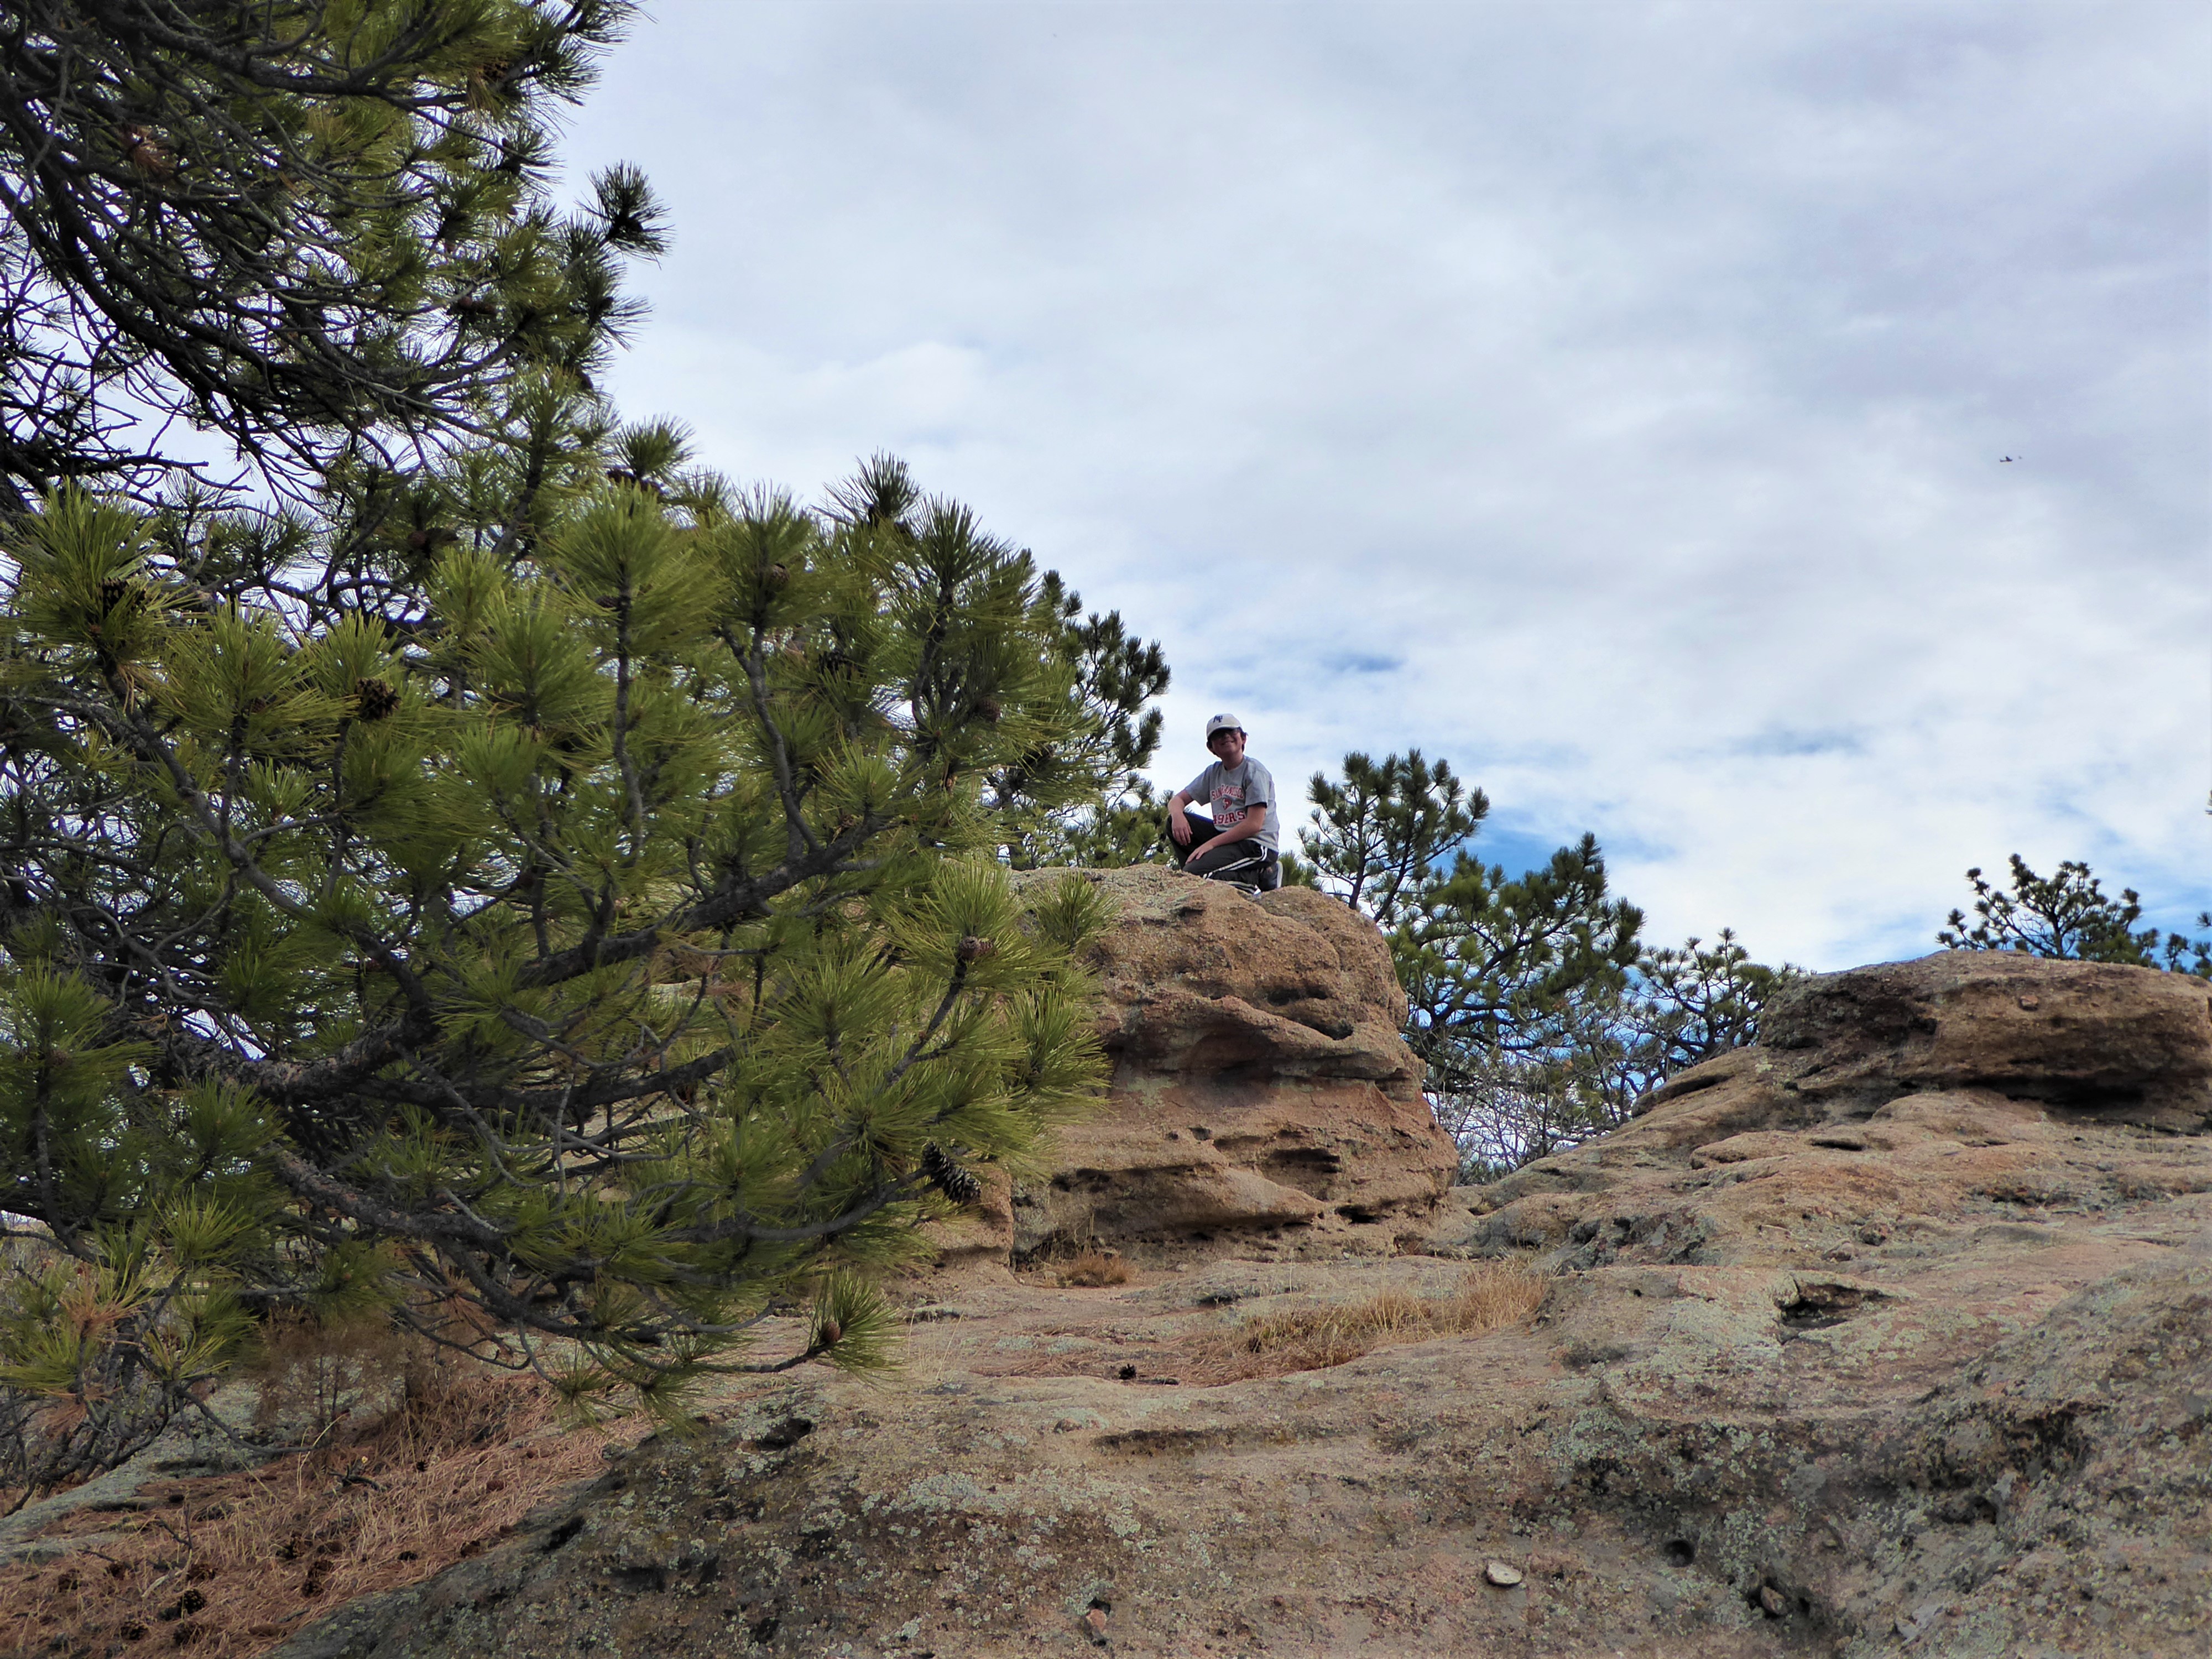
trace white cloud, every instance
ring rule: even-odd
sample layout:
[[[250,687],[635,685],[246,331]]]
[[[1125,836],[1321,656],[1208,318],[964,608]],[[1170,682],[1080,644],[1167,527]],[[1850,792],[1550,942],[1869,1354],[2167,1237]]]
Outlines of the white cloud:
[[[717,465],[808,489],[886,447],[1167,646],[1176,674],[1162,778],[1181,782],[1206,711],[1234,705],[1286,782],[1355,747],[1443,753],[1491,793],[1503,846],[1595,830],[1660,937],[1735,924],[1757,951],[1827,967],[1924,948],[1970,865],[2082,856],[2182,915],[2212,902],[2207,876],[2208,680],[2206,21],[2170,5],[1200,8],[662,4],[574,125],[576,161],[639,160],[672,204],[678,249],[640,284],[658,312],[614,381],[628,409],[687,418]]]

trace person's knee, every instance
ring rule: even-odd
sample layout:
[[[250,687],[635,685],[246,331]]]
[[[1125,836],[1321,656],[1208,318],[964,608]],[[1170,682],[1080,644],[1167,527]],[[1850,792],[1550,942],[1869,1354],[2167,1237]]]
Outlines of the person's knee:
[[[1212,841],[1216,830],[1210,818],[1200,812],[1187,813],[1187,821],[1192,832],[1188,842],[1176,842],[1171,825],[1163,830],[1163,841],[1171,857],[1178,864],[1188,869],[1192,860],[1200,855]]]
[[[1237,864],[1256,860],[1260,855],[1255,850],[1240,842],[1225,844],[1212,844],[1196,851],[1187,860],[1184,867],[1191,874],[1207,875]]]

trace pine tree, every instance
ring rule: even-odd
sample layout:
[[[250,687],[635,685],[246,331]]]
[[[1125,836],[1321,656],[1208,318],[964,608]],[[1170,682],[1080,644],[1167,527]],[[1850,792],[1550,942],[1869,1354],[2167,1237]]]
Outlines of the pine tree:
[[[1470,795],[1443,760],[1431,765],[1418,749],[1402,757],[1392,754],[1378,765],[1366,754],[1354,750],[1344,757],[1341,783],[1316,772],[1309,783],[1314,828],[1298,834],[1306,857],[1299,875],[1370,913],[1387,928],[1398,923],[1401,905],[1411,904],[1429,883],[1443,858],[1474,836],[1489,810],[1488,799],[1478,787]]]
[[[1609,1099],[1602,1085],[1619,1045],[1618,1013],[1641,955],[1642,911],[1611,894],[1603,858],[1593,836],[1558,850],[1547,866],[1515,878],[1464,854],[1400,904],[1404,913],[1390,939],[1410,1006],[1407,1038],[1427,1066],[1427,1091],[1474,1169],[1507,1167],[1553,1152],[1610,1125]]]
[[[1953,950],[2007,951],[2042,957],[2166,969],[2212,978],[2212,940],[2198,941],[2155,928],[2136,929],[2143,910],[2138,892],[2124,888],[2117,900],[2103,892],[2100,881],[2083,861],[2062,861],[2053,877],[2040,877],[2016,854],[2010,856],[2011,890],[1996,888],[1978,867],[1966,872],[1976,896],[1972,909],[1977,921],[1970,929],[1965,912],[1954,908],[1937,942]],[[2212,929],[2212,914],[2199,916],[2198,926]]]
[[[1084,715],[1079,726],[1056,739],[1036,743],[988,781],[987,799],[1000,817],[1000,842],[1012,867],[1122,866],[1138,861],[1152,851],[1165,827],[1165,811],[1140,773],[1158,751],[1163,717],[1152,702],[1168,689],[1171,675],[1160,645],[1131,635],[1118,611],[1084,615],[1080,595],[1048,571],[1038,592],[1037,623],[1048,645],[1048,665],[1066,680],[1070,701]]]
[[[252,488],[295,502],[319,496],[337,473],[371,478],[410,471],[458,434],[496,434],[520,382],[585,387],[635,310],[617,293],[615,260],[661,246],[655,207],[635,169],[615,168],[597,180],[590,209],[562,216],[545,194],[553,113],[582,88],[631,8],[609,0],[17,0],[0,21],[0,507],[21,512],[70,479],[126,491],[147,505],[195,489]]]
[[[0,1224],[19,1229],[0,1303],[0,1458],[28,1486],[113,1462],[273,1316],[381,1314],[435,1340],[555,1375],[579,1405],[627,1392],[664,1412],[707,1370],[884,1363],[889,1322],[872,1277],[922,1248],[918,1224],[974,1200],[978,1165],[1015,1162],[1095,1091],[1099,1066],[1076,952],[1103,921],[1093,890],[1070,883],[1017,906],[994,852],[1038,826],[1081,820],[1158,737],[1142,708],[1166,667],[977,522],[880,456],[816,510],[698,468],[672,422],[619,425],[591,379],[629,318],[614,261],[660,245],[643,180],[618,171],[574,218],[556,216],[540,189],[550,104],[577,89],[624,7],[509,0],[37,1],[0,21],[0,66],[21,107],[0,113],[1,275],[20,302],[0,337],[0,555],[12,573],[0,610]],[[246,470],[205,482],[149,435],[173,414],[234,445]],[[750,1352],[773,1310],[811,1306],[803,1345]]]
[[[1437,1116],[1461,1146],[1465,1176],[1486,1179],[1626,1122],[1635,1101],[1669,1074],[1753,1039],[1766,1002],[1796,971],[1756,964],[1726,929],[1714,947],[1650,948],[1641,940],[1642,911],[1612,893],[1603,856],[1593,836],[1557,850],[1547,866],[1513,878],[1466,850],[1490,810],[1486,796],[1416,750],[1403,757],[1347,754],[1340,781],[1316,774],[1310,786],[1314,828],[1299,836],[1306,855],[1285,878],[1322,887],[1361,908],[1385,929],[1410,1007],[1404,1035],[1426,1068],[1425,1091]]]
[[[58,1249],[3,1338],[15,1387],[82,1392],[103,1358],[91,1325],[124,1333],[162,1387],[179,1390],[222,1364],[251,1314],[379,1305],[423,1334],[559,1373],[575,1398],[625,1388],[656,1403],[716,1366],[880,1360],[886,1316],[860,1273],[917,1250],[916,1223],[972,1197],[975,1164],[1018,1158],[1093,1091],[1098,1060],[1074,952],[1100,921],[1094,890],[1072,881],[1024,913],[994,858],[985,782],[1041,738],[1083,739],[1089,726],[1038,623],[1039,575],[955,503],[915,498],[896,520],[822,516],[694,474],[679,492],[617,481],[588,453],[536,500],[529,552],[491,517],[426,561],[413,611],[319,617],[279,588],[214,601],[192,579],[227,520],[179,521],[68,489],[18,525],[0,659],[5,947],[0,975],[0,1206],[41,1224]],[[802,1352],[754,1362],[744,1343],[780,1298],[812,1297],[816,1334]]]

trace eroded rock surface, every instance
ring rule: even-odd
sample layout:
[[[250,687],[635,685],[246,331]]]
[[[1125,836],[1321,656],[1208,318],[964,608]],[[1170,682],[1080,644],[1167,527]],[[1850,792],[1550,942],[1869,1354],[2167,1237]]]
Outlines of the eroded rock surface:
[[[1096,1118],[1063,1132],[1046,1176],[1013,1188],[1009,1243],[1019,1254],[1095,1242],[1135,1252],[1186,1251],[1200,1243],[1336,1252],[1346,1233],[1379,1230],[1367,1248],[1388,1248],[1390,1233],[1418,1231],[1449,1184],[1457,1158],[1422,1101],[1419,1065],[1400,1036],[1406,1007],[1384,941],[1373,924],[1340,902],[1308,889],[1285,889],[1257,898],[1162,867],[1089,872],[1115,902],[1119,919],[1092,958],[1104,992],[1099,1032],[1114,1067],[1110,1099]]]
[[[1772,1012],[1762,1037],[1765,1082],[1833,1116],[1853,1116],[1902,1094],[1932,1090],[1984,1089],[2051,1105],[2058,1113],[2195,1132],[2212,1125],[2212,986],[2186,975],[2005,954],[1944,951],[1916,960],[1816,976]],[[1703,1088],[1715,1074],[1703,1069],[1683,1074],[1656,1094],[1654,1103]]]
[[[1778,1040],[1680,1079],[1624,1131],[1486,1188],[1455,1190],[1416,1255],[1288,1258],[1164,1261],[1112,1290],[1060,1289],[1047,1273],[972,1273],[919,1290],[908,1373],[887,1387],[809,1376],[731,1393],[697,1442],[651,1446],[492,1553],[415,1589],[356,1605],[283,1649],[286,1659],[583,1655],[1237,1655],[2003,1656],[2203,1654],[2212,1623],[2212,1146],[2204,1118],[2203,988],[2150,973],[1978,957],[1897,965],[1817,981],[1771,1023]],[[1389,1291],[1445,1294],[1468,1258],[1501,1255],[1553,1276],[1534,1324],[1378,1351],[1336,1368],[1198,1389],[1183,1374],[1194,1351],[1247,1321]],[[1189,1052],[1245,1017],[1193,1011],[1156,1052]]]

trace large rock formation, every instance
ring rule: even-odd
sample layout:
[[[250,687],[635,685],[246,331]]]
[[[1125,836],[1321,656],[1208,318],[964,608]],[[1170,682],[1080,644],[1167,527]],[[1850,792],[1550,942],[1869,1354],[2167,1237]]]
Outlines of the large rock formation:
[[[1098,1030],[1114,1070],[1109,1097],[1096,1116],[1061,1133],[1042,1176],[1015,1184],[1006,1243],[1018,1255],[1099,1242],[1141,1257],[1210,1245],[1224,1249],[1389,1249],[1395,1235],[1416,1236],[1450,1182],[1457,1158],[1420,1095],[1421,1068],[1400,1034],[1407,1007],[1382,936],[1362,915],[1310,889],[1285,889],[1257,898],[1163,867],[1085,872],[1114,899],[1118,919],[1091,958],[1103,993]],[[1060,879],[1049,870],[1021,879]]]
[[[1417,1253],[1292,1259],[1200,1254],[1108,1291],[1060,1288],[1049,1273],[965,1275],[915,1309],[908,1372],[889,1387],[810,1374],[733,1387],[697,1440],[648,1446],[487,1553],[412,1588],[355,1604],[282,1648],[283,1659],[449,1659],[623,1652],[659,1656],[1333,1655],[1755,1656],[2197,1656],[2212,1627],[2212,1020],[2205,987],[2147,971],[1955,957],[1817,979],[1771,1018],[1772,1042],[1677,1079],[1624,1131],[1484,1188],[1454,1190]],[[1332,1368],[1200,1388],[1194,1364],[1261,1318],[1309,1319],[1325,1304],[1449,1292],[1472,1257],[1504,1257],[1548,1276],[1549,1295],[1532,1323],[1378,1350]],[[1186,1053],[1249,1022],[1235,1011],[1191,1018]]]
[[[2196,1133],[2212,1124],[2212,987],[2185,975],[2007,954],[1944,952],[1920,959],[1815,977],[1782,1003],[1767,1020],[1750,1110],[1774,1112],[1774,1090],[1830,1118],[1861,1116],[1906,1093],[1980,1088],[2046,1105],[2060,1120],[2073,1115]],[[1649,1108],[1745,1074],[1741,1062],[1682,1073],[1644,1103]]]
[[[2164,1158],[2193,1168],[2212,1123],[2212,985],[2187,976],[2138,969],[1993,954],[1950,953],[1812,978],[1771,1011],[1760,1043],[1677,1075],[1640,1103],[1638,1121],[1583,1149],[1533,1164],[1482,1191],[1480,1241],[1538,1248],[1559,1244],[1570,1228],[1585,1235],[1568,1266],[1596,1266],[1608,1250],[1711,1266],[1772,1249],[1755,1235],[1784,1224],[1800,1243],[1849,1256],[1857,1233],[1942,1210],[1959,1194],[2032,1210],[2107,1184],[2053,1171],[2091,1132],[2134,1127],[2179,1134]],[[1834,1188],[1816,1212],[1765,1218],[1771,1158],[1785,1158],[1786,1189]],[[1639,1237],[1617,1237],[1625,1224],[1595,1195],[1633,1193]]]

